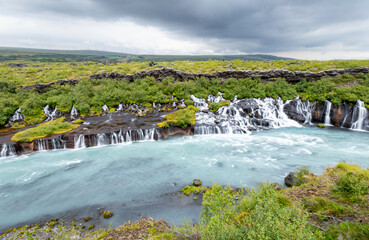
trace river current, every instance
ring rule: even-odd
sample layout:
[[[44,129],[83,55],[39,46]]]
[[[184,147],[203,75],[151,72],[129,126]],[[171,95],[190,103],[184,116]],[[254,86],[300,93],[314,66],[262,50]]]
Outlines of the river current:
[[[287,173],[301,166],[306,166],[319,175],[328,166],[333,166],[341,160],[369,168],[369,133],[353,131],[336,128],[321,129],[309,126],[307,127],[291,127],[260,131],[242,135],[201,135],[174,137],[167,140],[139,142],[73,150],[59,150],[39,152],[27,155],[0,158],[0,230],[16,224],[30,222],[43,216],[57,216],[80,209],[79,216],[85,214],[82,209],[106,209],[115,211],[115,216],[105,222],[112,222],[115,227],[127,220],[134,220],[143,215],[160,218],[176,223],[182,222],[184,218],[197,221],[201,207],[197,204],[188,204],[184,201],[173,203],[172,193],[178,192],[184,186],[190,184],[194,178],[201,178],[205,186],[215,183],[237,187],[254,187],[260,182],[277,182],[283,184],[283,180]]]

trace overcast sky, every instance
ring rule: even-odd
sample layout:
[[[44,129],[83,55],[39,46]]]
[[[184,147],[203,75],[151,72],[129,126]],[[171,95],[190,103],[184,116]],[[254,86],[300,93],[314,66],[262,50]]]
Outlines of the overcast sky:
[[[74,0],[0,0],[0,46],[80,50],[79,49],[101,50],[140,54],[240,54],[263,53],[306,59],[369,59],[369,0],[363,0],[197,0]]]

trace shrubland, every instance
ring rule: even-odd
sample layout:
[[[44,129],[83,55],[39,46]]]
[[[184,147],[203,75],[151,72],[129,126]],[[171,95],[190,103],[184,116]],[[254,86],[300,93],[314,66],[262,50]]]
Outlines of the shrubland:
[[[22,112],[26,117],[25,122],[32,125],[41,122],[45,119],[41,108],[48,104],[53,108],[57,107],[59,111],[69,112],[74,105],[82,116],[101,112],[101,106],[105,104],[110,108],[114,108],[120,103],[133,104],[150,104],[154,102],[164,104],[185,99],[185,105],[193,104],[190,94],[203,99],[210,94],[216,95],[220,92],[224,93],[223,97],[228,100],[232,100],[236,94],[239,99],[246,98],[280,97],[285,100],[294,98],[298,95],[304,100],[323,102],[329,100],[336,105],[344,101],[354,104],[359,99],[369,105],[369,74],[363,74],[351,75],[347,74],[330,78],[323,78],[315,82],[301,81],[295,85],[287,83],[283,78],[270,82],[262,82],[259,78],[253,79],[248,78],[242,79],[214,79],[198,78],[194,80],[176,81],[171,77],[158,81],[151,77],[133,80],[135,81],[108,79],[90,80],[88,76],[102,70],[131,74],[138,71],[154,69],[155,67],[148,67],[146,63],[137,62],[106,65],[91,62],[87,64],[54,63],[50,64],[42,63],[37,67],[28,66],[20,69],[9,67],[4,63],[0,64],[0,126],[5,124],[16,109],[20,107]],[[279,68],[297,71],[303,70],[316,71],[337,68],[368,66],[369,61],[264,61],[260,62],[237,60],[232,61],[214,61],[194,62],[186,61],[164,62],[159,65],[170,67],[189,72],[207,72],[222,71],[231,67],[235,70],[261,70]],[[43,93],[37,93],[35,90],[19,86],[50,82],[62,79],[80,79],[79,83],[73,86],[69,85],[56,85]],[[210,105],[210,110],[215,111],[227,102]]]

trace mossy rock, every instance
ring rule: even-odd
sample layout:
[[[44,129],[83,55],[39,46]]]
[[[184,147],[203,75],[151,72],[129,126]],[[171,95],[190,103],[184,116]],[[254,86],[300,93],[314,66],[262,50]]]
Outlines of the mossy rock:
[[[198,187],[194,186],[188,186],[184,187],[181,191],[187,196],[188,196],[192,193],[197,194],[201,193],[205,193],[207,190],[207,188],[203,186]]]
[[[318,124],[317,126],[320,128],[325,128],[327,127],[323,124]]]
[[[202,181],[199,179],[194,179],[192,183],[194,187],[195,186],[198,187],[202,185]]]
[[[111,218],[114,214],[112,212],[108,211],[104,211],[103,214],[102,214],[105,219],[107,219]]]

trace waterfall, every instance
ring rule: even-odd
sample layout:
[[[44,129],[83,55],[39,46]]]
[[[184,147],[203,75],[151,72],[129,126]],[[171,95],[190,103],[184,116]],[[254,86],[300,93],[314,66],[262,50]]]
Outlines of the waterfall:
[[[4,144],[3,142],[2,147],[0,154],[0,157],[4,157],[17,155],[16,154],[13,144],[7,145],[5,142]]]
[[[325,110],[325,114],[324,123],[326,125],[331,125],[330,120],[330,115],[332,104],[330,101],[326,100],[325,103],[325,107],[324,105]]]
[[[365,130],[367,126],[365,124],[367,116],[367,109],[366,109],[363,101],[360,100],[359,99],[353,109],[351,125],[351,129],[356,130]]]
[[[219,92],[218,93],[219,97],[218,95],[217,97],[211,94],[208,95],[208,102],[211,102],[218,103],[222,101],[226,101],[225,100],[223,97],[223,93]]]
[[[107,105],[103,105],[102,108],[102,112],[105,113],[109,113],[109,109]]]
[[[19,107],[10,118],[9,121],[11,122],[22,121],[26,118],[25,117],[21,112],[21,110]]]
[[[194,102],[194,106],[200,109],[201,110],[206,110],[208,109],[208,105],[205,100],[206,99],[200,99],[191,94],[190,96],[193,102]]]
[[[172,105],[173,108],[177,107],[176,106],[176,102],[173,102]]]
[[[74,147],[75,149],[86,148],[85,142],[85,138],[84,135],[80,134],[82,135],[74,136]]]
[[[105,133],[100,133],[98,134],[97,135],[97,146],[104,146],[109,144],[109,140]]]
[[[117,112],[125,110],[124,109],[124,105],[121,103],[120,103],[117,108],[116,111]]]
[[[132,134],[130,128],[126,133],[126,142],[132,142]]]
[[[71,116],[75,117],[73,116],[78,116],[79,113],[78,113],[77,109],[73,106],[72,105],[71,114],[70,112]]]
[[[46,121],[55,120],[57,118],[58,114],[58,111],[56,106],[55,108],[52,112],[51,110],[52,110],[49,105],[46,105],[43,109],[44,115],[48,117],[47,118]]]
[[[305,122],[303,123],[307,123],[311,124],[312,117],[312,113],[315,108],[315,102],[311,107],[311,105],[308,99],[306,102],[302,103],[301,99],[298,99],[297,103],[296,108],[297,113],[302,115],[305,119]]]
[[[115,132],[111,132],[110,136],[110,140],[111,144],[116,144],[120,143],[118,137],[118,136]]]
[[[270,98],[260,99],[251,98],[251,99],[238,100],[236,95],[233,100],[228,106],[224,106],[218,109],[216,113],[209,112],[207,113],[200,111],[196,113],[196,124],[194,128],[196,134],[249,134],[253,130],[257,130],[262,128],[295,127],[301,127],[296,121],[289,119],[283,110],[284,106],[283,100],[279,98],[277,99]],[[208,101],[225,101],[220,92],[218,97],[211,95],[208,97]],[[204,102],[204,99],[194,99],[200,104]]]
[[[35,142],[37,146],[38,151],[44,151],[48,150],[48,144],[47,139],[37,139]]]
[[[179,106],[183,107],[184,109],[186,106],[184,102],[186,101],[183,99],[181,99],[180,102]]]

